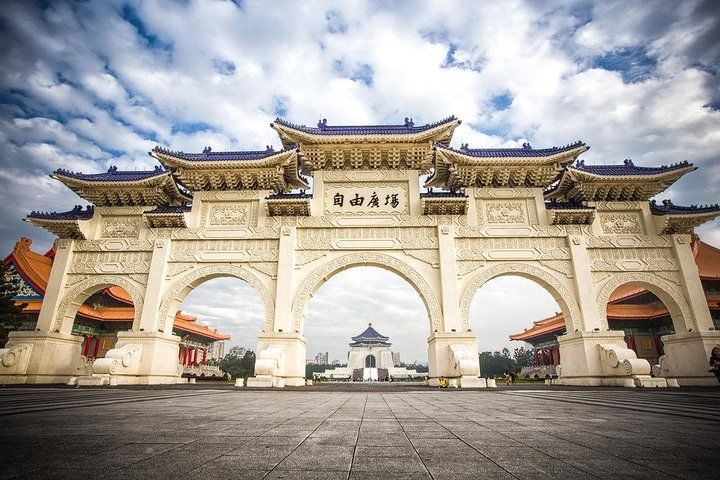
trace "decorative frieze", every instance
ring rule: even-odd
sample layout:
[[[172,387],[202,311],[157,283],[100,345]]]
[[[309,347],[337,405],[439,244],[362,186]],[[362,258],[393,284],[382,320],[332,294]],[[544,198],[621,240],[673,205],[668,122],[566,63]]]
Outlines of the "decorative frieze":
[[[588,250],[588,255],[590,262],[591,269],[597,271],[652,271],[659,270],[672,271],[677,270],[677,262],[673,255],[672,250],[668,248],[621,249]]]
[[[137,238],[140,231],[141,219],[137,217],[113,217],[111,218],[106,218],[103,220],[101,236],[104,238]]]
[[[277,261],[279,241],[274,239],[224,239],[222,240],[191,241],[177,240],[172,243],[172,251],[168,260],[175,262],[191,262],[236,261],[258,262]]]
[[[257,219],[259,202],[252,202],[244,201],[236,203],[226,203],[204,202],[201,214],[201,219],[202,226],[206,226],[211,229],[230,229],[234,227],[244,227],[248,226],[253,227],[257,226]]]
[[[527,215],[525,202],[513,201],[507,201],[505,202],[484,202],[485,219],[488,224],[523,224],[527,223]]]
[[[358,227],[356,228],[314,229],[299,229],[297,235],[297,247],[304,250],[331,249],[342,248],[347,245],[351,247],[352,240],[356,246],[377,244],[379,247],[397,249],[414,249],[437,248],[437,231],[433,228],[414,228],[410,229],[382,227],[378,228],[368,228]]]
[[[295,260],[294,262],[295,268],[299,268],[320,258],[327,256],[328,253],[326,252],[315,250],[308,251],[295,251]]]
[[[622,213],[599,213],[599,221],[604,234],[645,234],[642,224],[642,221],[639,212],[624,212]]]
[[[151,252],[135,251],[128,251],[124,252],[76,252],[73,262],[68,271],[69,273],[80,274],[140,273],[146,273],[149,271],[151,256]]]
[[[476,259],[493,260],[517,258],[543,260],[555,260],[568,259],[570,255],[565,238],[535,238],[530,240],[521,238],[509,237],[501,237],[497,238],[462,238],[456,239],[457,258],[463,260],[472,260]]]
[[[439,268],[439,262],[440,262],[438,250],[434,249],[430,249],[426,250],[405,250],[404,253],[409,256],[417,259],[429,265],[434,268]]]

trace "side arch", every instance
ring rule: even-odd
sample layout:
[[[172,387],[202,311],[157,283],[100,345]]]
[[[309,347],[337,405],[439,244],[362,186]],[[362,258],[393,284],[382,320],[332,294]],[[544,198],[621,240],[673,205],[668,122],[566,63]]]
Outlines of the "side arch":
[[[258,293],[265,309],[265,318],[266,330],[270,330],[274,316],[274,302],[270,293],[262,281],[247,269],[234,265],[210,265],[190,272],[179,279],[172,285],[163,297],[159,312],[158,330],[171,332],[174,321],[175,313],[179,308],[187,294],[200,284],[208,280],[221,277],[231,277],[240,279],[251,285]]]
[[[144,303],[144,292],[133,282],[122,277],[95,276],[84,281],[75,286],[72,290],[66,293],[61,302],[56,313],[54,326],[54,330],[63,333],[71,334],[74,319],[79,309],[86,300],[92,295],[101,289],[114,286],[118,286],[124,289],[130,296],[133,302],[134,311],[133,326],[133,330],[138,325],[140,320]]]
[[[430,286],[420,273],[403,261],[387,254],[372,252],[365,252],[345,255],[337,258],[316,269],[303,283],[295,297],[292,309],[293,327],[299,332],[303,332],[303,319],[309,300],[322,284],[335,274],[347,269],[358,266],[373,266],[385,269],[397,274],[407,281],[418,293],[426,307],[430,323],[430,332],[440,329],[442,315],[440,305],[437,297]]]
[[[608,329],[607,312],[607,305],[610,297],[617,288],[625,284],[634,284],[646,289],[658,297],[668,308],[676,333],[683,333],[693,326],[690,310],[686,300],[679,290],[670,282],[650,273],[638,272],[616,274],[603,286],[598,295],[598,312],[602,328]]]
[[[475,276],[466,287],[461,298],[460,306],[461,324],[464,330],[469,329],[469,313],[470,305],[475,294],[480,287],[489,281],[497,277],[511,275],[516,275],[536,282],[548,291],[558,304],[564,315],[567,331],[572,332],[581,328],[581,313],[575,297],[571,291],[563,285],[561,281],[544,269],[532,265],[521,263],[504,263],[495,265],[484,270]]]

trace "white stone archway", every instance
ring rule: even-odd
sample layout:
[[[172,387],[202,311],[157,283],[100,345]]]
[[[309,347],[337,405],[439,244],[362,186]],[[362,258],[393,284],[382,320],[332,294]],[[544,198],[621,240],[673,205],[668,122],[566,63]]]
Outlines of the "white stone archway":
[[[90,296],[104,288],[118,286],[124,289],[130,296],[132,300],[134,309],[133,328],[134,330],[137,326],[142,313],[144,295],[138,285],[127,279],[120,277],[96,276],[83,281],[65,294],[57,310],[53,327],[54,331],[70,335],[75,317],[79,309]]]
[[[658,297],[668,309],[676,333],[684,333],[693,327],[691,315],[687,302],[680,292],[672,283],[651,273],[639,272],[616,274],[604,284],[598,295],[598,312],[603,331],[608,329],[607,310],[608,301],[613,292],[619,287],[626,284],[636,285],[649,291]]]
[[[313,271],[302,283],[295,297],[292,312],[293,324],[298,332],[302,334],[304,330],[304,315],[310,299],[319,288],[334,275],[342,271],[359,266],[373,266],[393,272],[409,283],[418,294],[425,305],[428,315],[430,334],[441,328],[442,318],[441,308],[436,295],[428,283],[423,278],[419,272],[402,260],[386,254],[377,252],[364,252],[347,254],[330,261]]]
[[[564,314],[567,331],[574,331],[580,329],[581,312],[573,294],[562,282],[551,273],[539,267],[530,264],[513,262],[514,263],[502,263],[483,269],[481,273],[474,276],[467,285],[461,298],[460,305],[462,328],[466,330],[469,329],[469,311],[472,300],[475,294],[484,284],[493,279],[504,276],[519,276],[535,282],[546,290],[556,301]]]
[[[274,303],[271,295],[267,288],[259,278],[247,269],[236,265],[224,265],[220,264],[202,267],[188,273],[175,281],[164,296],[158,316],[158,331],[166,333],[172,332],[172,327],[176,313],[185,298],[194,288],[203,283],[214,278],[227,277],[237,278],[246,282],[253,287],[258,294],[263,304],[265,312],[265,327],[267,331],[272,331],[272,326],[274,315]]]
[[[714,330],[691,248],[692,228],[720,215],[720,207],[680,207],[648,201],[695,167],[687,162],[670,166],[636,168],[630,160],[618,166],[592,166],[576,160],[589,146],[579,142],[556,148],[475,149],[450,147],[453,131],[461,122],[454,117],[418,127],[408,118],[403,125],[329,126],[323,120],[314,128],[278,120],[272,124],[282,142],[282,150],[186,153],[157,147],[150,154],[163,166],[147,172],[118,172],[90,175],[59,170],[53,175],[96,206],[52,215],[34,212],[27,220],[60,236],[36,332],[12,332],[9,347],[35,345],[24,373],[0,371],[0,380],[23,381],[30,376],[56,380],[73,368],[51,366],[44,357],[70,358],[59,350],[76,351],[75,340],[69,334],[74,313],[93,290],[114,284],[126,289],[136,305],[132,331],[119,333],[126,351],[142,352],[142,361],[124,369],[123,383],[153,383],[177,381],[177,338],[171,334],[174,315],[186,294],[203,281],[221,276],[238,278],[255,287],[265,308],[265,331],[259,336],[255,386],[304,385],[306,351],[302,319],[311,295],[333,274],[353,266],[372,265],[391,271],[405,279],[422,298],[428,313],[428,355],[431,383],[442,375],[466,386],[478,386],[477,340],[468,323],[469,306],[476,291],[487,281],[503,275],[520,275],[545,287],[564,312],[568,333],[558,340],[563,351],[563,371],[578,385],[629,380],[628,374],[603,367],[598,350],[623,339],[622,332],[607,332],[605,305],[612,291],[624,282],[640,283],[665,301],[676,323],[677,351],[692,352],[693,361],[678,360],[677,377],[697,375],[706,345],[720,341],[720,333]],[[430,171],[423,192],[417,178]]]

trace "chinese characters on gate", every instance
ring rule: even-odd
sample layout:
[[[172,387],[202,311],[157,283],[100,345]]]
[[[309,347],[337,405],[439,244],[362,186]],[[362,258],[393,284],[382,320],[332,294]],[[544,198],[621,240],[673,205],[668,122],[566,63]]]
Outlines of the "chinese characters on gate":
[[[354,197],[350,197],[347,203],[352,207],[361,207],[365,205],[369,208],[380,208],[381,199],[374,190],[366,203],[365,202],[366,198],[358,193],[354,193]],[[389,206],[394,209],[399,206],[398,193],[393,193],[385,195],[383,206]],[[336,193],[333,198],[333,205],[336,206],[343,207],[345,203],[345,195],[340,193]]]

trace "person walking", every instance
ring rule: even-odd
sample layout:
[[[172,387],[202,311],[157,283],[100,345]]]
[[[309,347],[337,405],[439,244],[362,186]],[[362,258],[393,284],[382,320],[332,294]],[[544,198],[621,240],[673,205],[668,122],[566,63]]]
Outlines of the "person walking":
[[[715,375],[719,383],[720,381],[720,347],[714,347],[711,352],[709,364],[712,368],[708,371]]]
[[[510,376],[511,384],[516,384],[516,376],[517,376],[516,372],[513,371],[515,370],[510,370]]]

